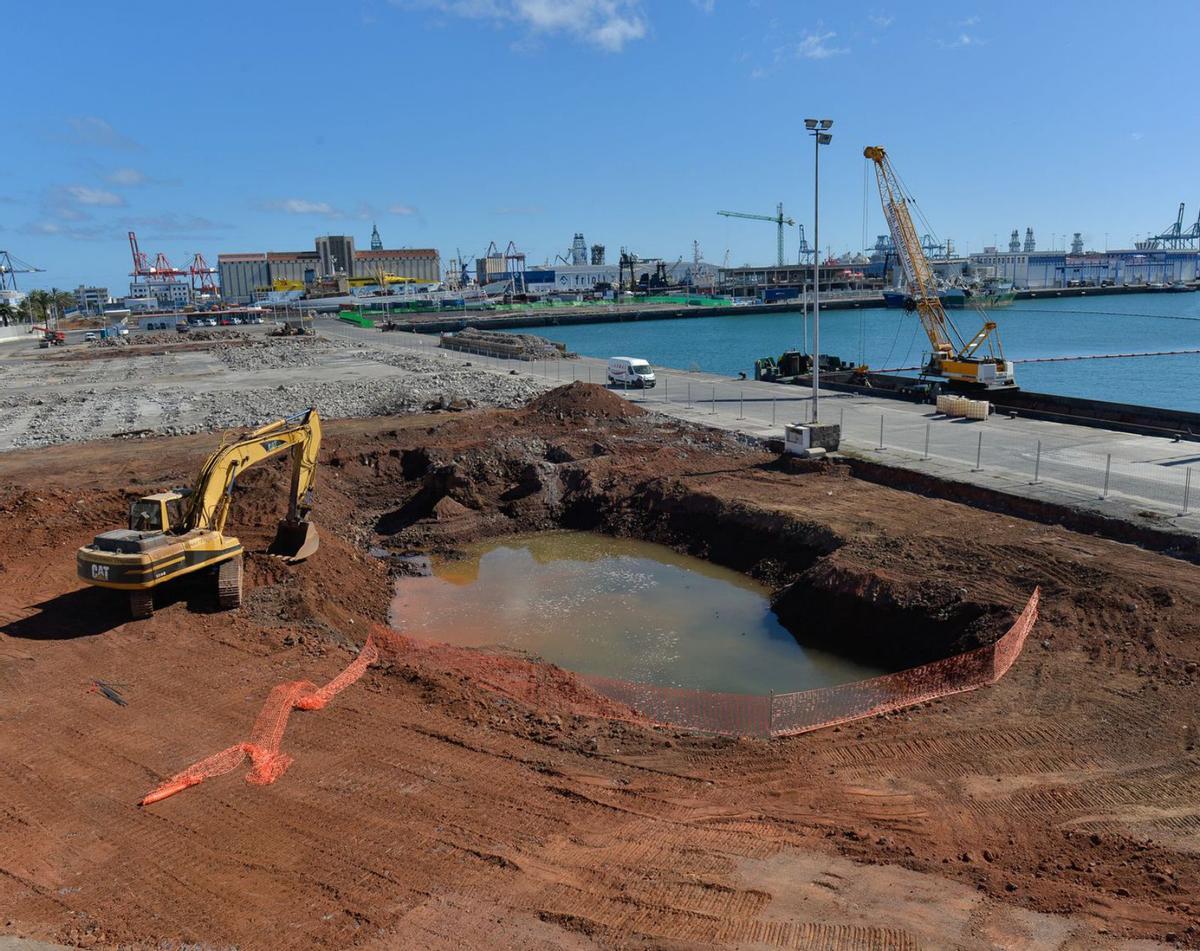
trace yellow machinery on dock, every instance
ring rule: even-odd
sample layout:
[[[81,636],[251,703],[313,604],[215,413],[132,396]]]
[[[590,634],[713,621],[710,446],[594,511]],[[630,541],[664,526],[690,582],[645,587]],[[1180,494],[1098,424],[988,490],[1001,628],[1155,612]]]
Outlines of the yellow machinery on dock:
[[[884,149],[876,146],[864,149],[864,156],[874,162],[883,209],[914,307],[933,348],[923,374],[991,388],[1015,386],[1012,364],[1004,358],[995,321],[985,321],[981,329],[970,339],[964,338],[947,315],[938,294],[933,274],[908,210],[912,198],[902,186]]]

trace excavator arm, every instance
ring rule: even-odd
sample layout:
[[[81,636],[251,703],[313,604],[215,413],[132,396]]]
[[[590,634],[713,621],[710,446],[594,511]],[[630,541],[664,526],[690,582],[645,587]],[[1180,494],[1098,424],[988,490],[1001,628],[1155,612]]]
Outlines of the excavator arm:
[[[292,455],[292,472],[287,514],[270,552],[295,560],[301,560],[316,550],[318,541],[315,529],[307,520],[311,505],[311,493],[315,480],[321,433],[319,415],[314,407],[300,414],[268,424],[219,447],[204,463],[192,493],[182,529],[186,532],[197,528],[222,532],[228,515],[233,485],[238,475],[256,464],[287,452]]]

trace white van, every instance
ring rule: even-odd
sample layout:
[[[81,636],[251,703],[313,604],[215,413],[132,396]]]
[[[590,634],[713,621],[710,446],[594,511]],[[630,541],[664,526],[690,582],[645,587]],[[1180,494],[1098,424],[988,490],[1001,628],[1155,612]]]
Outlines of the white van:
[[[610,385],[618,386],[648,388],[654,387],[656,383],[655,375],[649,363],[645,359],[625,357],[611,357],[607,366],[607,377]]]

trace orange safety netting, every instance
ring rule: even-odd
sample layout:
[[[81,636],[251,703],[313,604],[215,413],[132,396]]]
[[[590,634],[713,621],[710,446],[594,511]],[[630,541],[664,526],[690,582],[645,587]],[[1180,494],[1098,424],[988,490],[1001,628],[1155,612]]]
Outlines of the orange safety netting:
[[[759,695],[723,693],[631,682],[592,675],[579,675],[580,679],[601,694],[622,703],[651,720],[668,725],[723,735],[773,737],[802,733],[892,711],[996,683],[1015,662],[1038,617],[1040,590],[1036,588],[1019,617],[1005,634],[990,645],[917,667],[856,682],[796,692]]]
[[[335,695],[358,680],[370,665],[378,658],[379,652],[372,632],[355,660],[322,688],[308,681],[293,681],[280,684],[273,688],[256,720],[249,740],[237,744],[199,761],[161,783],[142,798],[140,805],[145,806],[158,802],[207,779],[227,773],[238,767],[248,755],[253,767],[246,777],[248,783],[263,785],[272,783],[284,773],[293,761],[293,757],[281,752],[280,747],[292,709],[321,710]]]

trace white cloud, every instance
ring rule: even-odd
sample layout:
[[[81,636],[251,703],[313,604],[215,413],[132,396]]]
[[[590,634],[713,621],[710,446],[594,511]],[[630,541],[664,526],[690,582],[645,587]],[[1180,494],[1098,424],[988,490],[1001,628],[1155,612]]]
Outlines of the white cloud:
[[[836,33],[832,32],[824,33],[807,33],[794,49],[797,57],[817,60],[829,58],[837,55],[847,53],[849,49],[829,46],[830,41],[836,37]]]
[[[141,148],[138,143],[119,132],[104,119],[93,116],[69,117],[66,121],[69,130],[66,135],[67,140],[79,144],[125,150],[131,150]]]
[[[964,27],[968,27],[976,25],[980,22],[980,16],[972,16],[960,21],[959,26]]]
[[[1130,133],[1130,139],[1133,141],[1141,141],[1144,137],[1144,133],[1139,131],[1135,131]]]
[[[878,29],[882,30],[888,28],[894,21],[894,16],[881,14],[876,15],[872,15],[868,17],[869,21]]]
[[[137,169],[127,167],[115,169],[106,176],[106,180],[111,184],[121,186],[131,187],[143,185],[150,182],[149,177],[143,172]]]
[[[620,52],[627,43],[644,38],[648,31],[648,23],[637,0],[391,0],[403,8],[432,10],[466,19],[527,27],[535,35],[563,35],[598,47],[608,52]],[[711,5],[711,0],[701,0],[700,6]]]
[[[91,206],[117,207],[125,205],[124,198],[110,191],[81,185],[73,185],[63,188],[63,194],[69,199],[80,205]]]
[[[261,207],[266,210],[298,215],[316,215],[328,217],[346,217],[345,213],[326,202],[295,198],[286,198],[261,202]]]
[[[716,0],[691,0],[692,4],[704,13],[709,15],[715,11]]]
[[[389,214],[400,216],[415,216],[418,212],[414,207],[403,204],[392,204],[387,210]]]
[[[957,37],[950,41],[942,41],[939,45],[946,49],[965,48],[975,46],[983,45],[984,41],[973,35],[961,31]]]
[[[74,240],[95,240],[101,238],[112,240],[117,236],[114,229],[101,225],[84,225],[64,224],[58,221],[44,219],[26,223],[20,230],[25,234],[43,237],[53,237],[68,238]]]
[[[228,226],[202,216],[172,212],[166,212],[157,215],[126,218],[121,222],[123,227],[145,229],[147,238],[173,238],[206,237],[217,231],[225,230]]]

